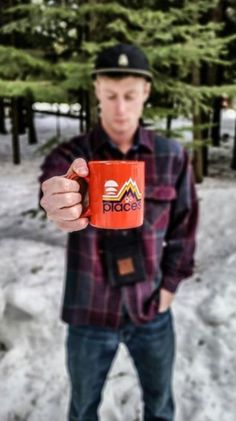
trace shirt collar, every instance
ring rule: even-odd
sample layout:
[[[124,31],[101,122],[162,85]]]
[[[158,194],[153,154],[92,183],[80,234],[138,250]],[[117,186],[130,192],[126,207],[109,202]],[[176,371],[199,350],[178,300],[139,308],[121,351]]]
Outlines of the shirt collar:
[[[133,148],[141,151],[143,149],[150,151],[148,152],[153,152],[154,150],[154,144],[152,139],[152,135],[150,131],[146,130],[143,126],[139,125],[135,134],[133,146]],[[93,152],[97,152],[106,145],[109,144],[110,147],[116,148],[116,146],[112,141],[108,134],[105,131],[102,126],[100,122],[99,123],[93,131],[93,133],[91,141],[92,150]]]

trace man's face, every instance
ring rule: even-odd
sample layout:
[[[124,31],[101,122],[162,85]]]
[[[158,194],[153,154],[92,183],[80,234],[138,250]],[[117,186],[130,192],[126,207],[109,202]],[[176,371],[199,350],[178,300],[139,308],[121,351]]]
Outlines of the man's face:
[[[121,135],[126,132],[129,133],[136,130],[142,113],[144,104],[148,97],[150,92],[150,83],[141,77],[134,77],[130,76],[120,79],[114,79],[104,76],[99,76],[95,82],[95,92],[101,108],[101,118],[104,128]]]

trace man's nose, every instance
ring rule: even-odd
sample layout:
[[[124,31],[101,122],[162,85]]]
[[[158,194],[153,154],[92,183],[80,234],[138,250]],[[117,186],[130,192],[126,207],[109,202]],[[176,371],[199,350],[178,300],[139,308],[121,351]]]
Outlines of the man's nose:
[[[125,113],[126,109],[126,104],[124,100],[122,99],[117,99],[116,106],[116,108],[117,114],[121,115]]]

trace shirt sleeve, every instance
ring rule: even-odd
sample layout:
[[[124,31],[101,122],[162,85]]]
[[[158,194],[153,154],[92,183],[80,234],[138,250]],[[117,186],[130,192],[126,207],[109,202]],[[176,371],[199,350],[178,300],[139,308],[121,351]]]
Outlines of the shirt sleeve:
[[[66,173],[70,165],[73,161],[73,157],[70,153],[69,146],[69,144],[62,144],[53,150],[45,159],[41,166],[41,170],[42,170],[41,174],[39,178],[40,183],[54,176],[58,176],[62,175]]]
[[[169,227],[168,228],[161,267],[162,267],[163,278],[161,287],[173,293],[175,292],[181,280],[192,275],[194,267],[194,255],[196,243],[196,232],[198,220],[198,202],[192,169],[187,152],[183,149],[182,161],[181,166],[175,187],[177,196],[172,205]]]
[[[52,177],[57,176],[61,176],[65,174],[69,168],[74,159],[73,154],[71,150],[70,144],[69,142],[60,145],[56,148],[50,153],[48,155],[45,159],[41,166],[41,173],[39,177],[40,188],[39,193],[39,202],[42,196],[41,184],[46,180]]]

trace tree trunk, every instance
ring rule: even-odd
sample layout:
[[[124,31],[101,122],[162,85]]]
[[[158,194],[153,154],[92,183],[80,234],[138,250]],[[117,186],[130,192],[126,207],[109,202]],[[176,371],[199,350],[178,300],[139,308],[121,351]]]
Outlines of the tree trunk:
[[[88,41],[92,41],[96,42],[98,35],[99,31],[104,29],[104,23],[102,22],[102,18],[96,15],[97,14],[93,14],[91,15],[90,16],[90,20],[89,20],[87,33],[85,35]],[[89,114],[89,118],[90,126],[94,126],[97,122],[99,117],[98,109],[97,100],[94,93],[94,88],[92,84],[90,90],[89,88],[88,97],[88,101],[90,113]],[[96,5],[96,0],[88,0],[89,5]]]
[[[194,148],[193,157],[193,167],[194,171],[195,179],[197,183],[201,183],[203,180],[203,159],[202,146],[198,146],[197,148]],[[201,132],[199,126],[201,123],[199,113],[195,112],[193,115],[193,129],[194,139],[200,140],[201,136]]]
[[[2,134],[6,134],[7,132],[5,124],[5,116],[4,99],[2,98],[0,98],[0,133]]]
[[[213,145],[216,146],[220,146],[220,122],[221,102],[221,97],[217,97],[214,99],[213,106],[213,113],[212,124],[213,124],[211,132],[212,142]]]
[[[33,109],[32,107],[34,102],[34,98],[32,92],[30,91],[28,91],[25,99],[26,117],[26,122],[28,129],[28,143],[31,144],[36,144],[37,142],[37,138],[34,121],[34,114]]]
[[[197,148],[194,148],[193,157],[193,165],[195,177],[195,179],[197,183],[201,183],[203,180],[203,159],[202,146],[198,146]],[[192,117],[193,125],[193,136],[194,140],[201,140],[202,138],[200,127],[201,122],[199,106],[195,103],[193,103],[193,119]],[[194,86],[199,86],[200,84],[200,70],[199,68],[195,66],[192,71],[192,82]]]
[[[171,115],[167,115],[166,124],[166,136],[167,138],[171,136],[171,131],[172,121],[172,117]]]
[[[16,164],[20,164],[20,154],[19,135],[19,111],[18,113],[19,107],[19,98],[13,96],[12,101],[12,138],[13,158],[13,162]]]
[[[25,105],[25,101],[24,97],[18,97],[17,102],[18,123],[18,134],[21,135],[26,133],[26,127],[27,123],[26,120]]]
[[[80,129],[81,133],[84,133],[85,129],[84,120],[84,102],[83,93],[81,90],[79,93],[79,102],[81,109],[80,107],[79,115],[80,125]]]
[[[213,126],[211,131],[212,143],[215,146],[220,146],[220,113],[222,105],[222,97],[216,97],[213,102],[213,120],[212,122]],[[223,73],[223,69],[221,65],[213,64],[208,66],[208,84],[211,86],[215,85],[219,86],[222,82]],[[224,22],[224,18],[225,14],[226,4],[225,0],[219,0],[217,6],[213,9],[212,16],[212,21],[216,23],[220,23]],[[224,34],[223,29],[222,34],[223,36]]]
[[[85,99],[85,104],[86,126],[86,131],[88,131],[90,129],[91,125],[91,121],[90,108],[89,93],[86,91],[84,91]]]
[[[201,138],[203,141],[202,151],[203,169],[203,175],[206,176],[208,175],[208,145],[205,143],[208,141],[209,137],[209,128],[210,120],[209,116],[206,112],[202,111],[200,115],[201,124],[208,126],[209,127],[202,128],[201,131]]]
[[[236,110],[235,113],[235,123],[234,138],[233,154],[232,157],[231,168],[234,170],[236,170]]]

